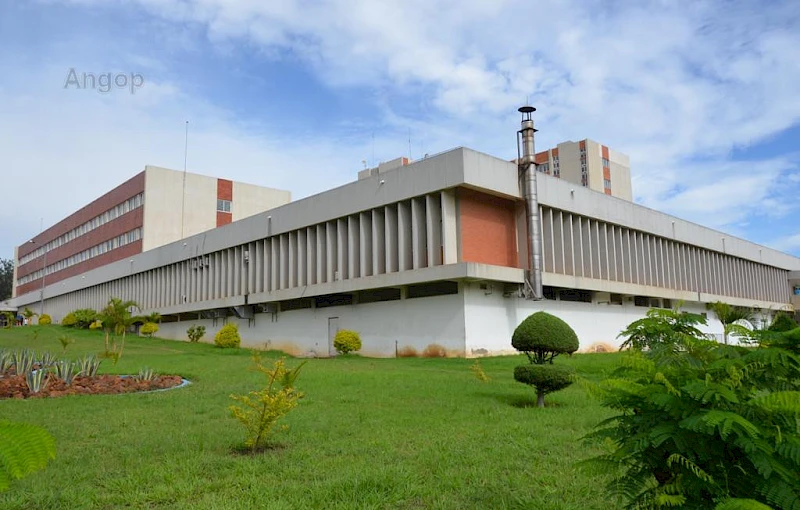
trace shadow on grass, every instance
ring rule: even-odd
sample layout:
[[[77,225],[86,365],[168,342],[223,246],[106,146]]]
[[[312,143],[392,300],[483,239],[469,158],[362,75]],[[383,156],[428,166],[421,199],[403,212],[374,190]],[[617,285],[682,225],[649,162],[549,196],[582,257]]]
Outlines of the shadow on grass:
[[[286,448],[286,445],[281,443],[270,443],[255,449],[252,448],[243,444],[237,444],[231,447],[231,454],[238,456],[254,456],[269,453],[278,453]]]
[[[502,394],[481,392],[475,394],[479,396],[492,398],[505,405],[517,408],[534,408],[538,406],[537,402],[537,398],[535,394],[528,395],[512,394]],[[545,408],[554,408],[563,407],[563,404],[556,402],[552,402],[546,399],[545,404]]]

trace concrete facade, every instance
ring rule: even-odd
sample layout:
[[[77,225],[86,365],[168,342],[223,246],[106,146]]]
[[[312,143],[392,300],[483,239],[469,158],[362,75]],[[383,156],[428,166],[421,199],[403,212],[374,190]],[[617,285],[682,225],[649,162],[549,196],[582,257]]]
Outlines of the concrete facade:
[[[246,345],[269,345],[294,353],[311,351],[328,356],[332,327],[359,330],[366,355],[393,356],[397,347],[411,346],[420,351],[433,342],[442,345],[453,355],[468,356],[510,352],[510,332],[528,314],[541,308],[566,318],[577,331],[584,350],[598,342],[616,344],[618,332],[653,306],[670,307],[682,300],[690,310],[703,311],[706,303],[718,300],[758,308],[766,314],[791,307],[789,271],[800,271],[798,258],[721,233],[543,173],[536,173],[539,200],[545,301],[532,302],[519,298],[527,252],[525,218],[516,165],[463,147],[372,175],[362,174],[355,182],[227,224],[73,277],[45,289],[45,307],[56,321],[75,308],[102,308],[111,296],[138,301],[145,313],[155,311],[165,316],[160,335],[179,340],[191,324],[202,323],[208,326],[207,342],[225,321],[237,321]],[[15,298],[15,307],[37,301],[39,294],[32,292]],[[711,321],[709,333],[721,333],[721,326]],[[227,193],[226,188],[218,187],[215,194]]]

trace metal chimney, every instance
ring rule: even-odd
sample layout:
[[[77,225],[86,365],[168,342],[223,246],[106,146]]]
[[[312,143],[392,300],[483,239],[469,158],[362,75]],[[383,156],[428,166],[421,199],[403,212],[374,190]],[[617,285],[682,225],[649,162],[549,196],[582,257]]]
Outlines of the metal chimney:
[[[541,245],[537,183],[535,172],[535,153],[534,134],[537,130],[535,129],[532,114],[537,109],[526,105],[518,109],[522,117],[520,130],[517,134],[518,156],[518,165],[520,181],[520,189],[525,202],[527,225],[529,268],[526,272],[525,279],[524,298],[534,300],[543,300],[541,260]],[[522,150],[520,154],[520,142]]]

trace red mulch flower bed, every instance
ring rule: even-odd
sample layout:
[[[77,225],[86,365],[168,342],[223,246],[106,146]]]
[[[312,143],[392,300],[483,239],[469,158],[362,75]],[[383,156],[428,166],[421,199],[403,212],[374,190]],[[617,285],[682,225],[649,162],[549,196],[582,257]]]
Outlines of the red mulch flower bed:
[[[31,393],[25,380],[24,376],[8,376],[0,378],[0,399],[17,399],[58,397],[68,395],[101,394],[115,394],[147,391],[170,388],[182,384],[182,378],[176,375],[164,376],[156,376],[152,381],[139,381],[132,377],[121,377],[117,375],[101,375],[93,377],[75,377],[71,385],[66,385],[63,380],[56,378],[53,374],[48,374],[49,382],[46,388],[38,393]]]

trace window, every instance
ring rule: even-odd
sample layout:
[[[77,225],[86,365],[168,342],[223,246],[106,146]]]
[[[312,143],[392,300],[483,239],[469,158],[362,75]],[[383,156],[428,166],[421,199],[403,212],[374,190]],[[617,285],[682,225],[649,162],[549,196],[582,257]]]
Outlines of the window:
[[[608,189],[612,188],[611,187],[611,183],[610,179],[604,179],[604,187]]]
[[[230,213],[231,211],[231,201],[227,200],[218,199],[217,202],[217,211],[222,212],[226,212]]]
[[[606,158],[602,158],[602,161],[603,167],[609,167],[609,160]]]

